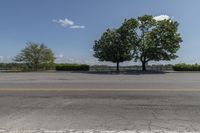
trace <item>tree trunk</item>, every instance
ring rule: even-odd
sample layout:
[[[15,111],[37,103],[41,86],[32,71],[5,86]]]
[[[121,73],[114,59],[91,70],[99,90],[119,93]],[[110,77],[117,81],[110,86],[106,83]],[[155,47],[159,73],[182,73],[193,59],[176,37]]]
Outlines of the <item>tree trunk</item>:
[[[117,62],[117,72],[119,72],[119,62]]]
[[[36,63],[34,67],[34,71],[38,71],[38,64]]]
[[[142,71],[146,71],[146,62],[143,61],[142,64]]]

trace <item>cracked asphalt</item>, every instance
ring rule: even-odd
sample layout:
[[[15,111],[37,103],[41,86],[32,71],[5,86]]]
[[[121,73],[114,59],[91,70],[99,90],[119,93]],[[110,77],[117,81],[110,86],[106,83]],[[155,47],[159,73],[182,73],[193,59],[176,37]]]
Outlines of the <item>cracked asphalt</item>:
[[[109,132],[129,131],[141,133],[145,131],[152,132],[160,131],[161,132],[200,132],[200,73],[176,73],[154,74],[121,74],[117,75],[101,74],[71,73],[0,73],[0,132],[23,131],[39,131],[44,132],[45,130],[52,131],[78,131],[83,131],[94,132],[99,131],[104,132],[111,131]]]

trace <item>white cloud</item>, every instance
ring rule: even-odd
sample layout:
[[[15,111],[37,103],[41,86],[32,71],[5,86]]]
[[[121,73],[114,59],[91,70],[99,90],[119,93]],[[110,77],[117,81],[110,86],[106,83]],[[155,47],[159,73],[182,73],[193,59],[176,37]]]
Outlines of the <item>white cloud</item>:
[[[12,59],[14,58],[10,56],[0,56],[0,62],[5,63],[9,63],[14,61]]]
[[[53,19],[52,21],[59,24],[64,27],[66,27],[74,25],[74,22],[73,21],[66,18],[64,19],[58,19],[60,20]]]
[[[158,15],[160,16],[156,16],[153,18],[157,21],[167,20],[172,19],[167,15]]]
[[[85,27],[85,26],[73,25],[74,26],[70,26],[70,28],[75,29],[84,29]]]
[[[57,58],[63,58],[64,56],[61,52],[60,54],[55,57]]]
[[[4,57],[2,56],[0,56],[0,61],[2,61]]]
[[[88,51],[93,52],[94,52],[94,50],[92,48]]]
[[[52,21],[61,25],[62,27],[74,29],[83,29],[86,27],[82,25],[75,25],[74,21],[70,20],[66,18],[64,19],[60,19],[56,20],[58,19],[53,19]]]
[[[72,58],[67,58],[69,59],[65,59],[69,62],[74,62],[76,60]]]

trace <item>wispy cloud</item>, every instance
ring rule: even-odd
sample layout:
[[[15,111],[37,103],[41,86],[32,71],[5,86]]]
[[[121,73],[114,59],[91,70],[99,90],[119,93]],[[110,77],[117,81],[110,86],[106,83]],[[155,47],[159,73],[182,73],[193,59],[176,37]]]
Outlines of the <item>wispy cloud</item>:
[[[5,63],[9,63],[14,61],[12,59],[14,58],[10,56],[0,56],[0,62]]]
[[[73,25],[74,26],[70,26],[70,28],[75,29],[84,29],[85,27],[85,26]]]
[[[65,56],[61,53],[57,55],[56,54],[56,58],[63,58]]]
[[[69,19],[65,18],[66,19],[53,19],[52,21],[61,25],[62,27],[74,29],[83,29],[86,27],[82,25],[76,25],[75,22]]]
[[[74,25],[74,22],[73,21],[66,18],[64,19],[58,19],[60,20],[53,19],[52,21],[59,24],[64,27],[66,27]]]
[[[167,15],[158,15],[160,16],[156,16],[153,18],[157,21],[168,20],[172,18]]]
[[[2,61],[4,57],[2,56],[0,56],[0,61]]]

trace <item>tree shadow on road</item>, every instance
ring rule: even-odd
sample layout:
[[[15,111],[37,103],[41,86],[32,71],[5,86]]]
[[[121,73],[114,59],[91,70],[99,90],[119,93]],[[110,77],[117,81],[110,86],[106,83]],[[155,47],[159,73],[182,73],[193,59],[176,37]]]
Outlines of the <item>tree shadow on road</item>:
[[[144,75],[159,74],[164,74],[169,73],[171,72],[163,71],[123,71],[119,72],[113,71],[74,71],[70,73],[80,73],[89,74],[104,75]]]

